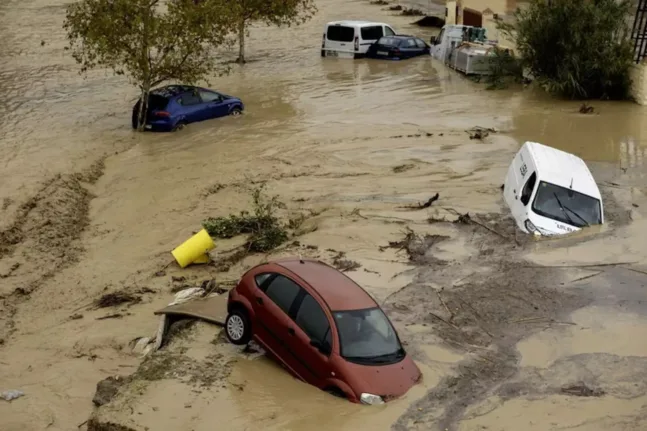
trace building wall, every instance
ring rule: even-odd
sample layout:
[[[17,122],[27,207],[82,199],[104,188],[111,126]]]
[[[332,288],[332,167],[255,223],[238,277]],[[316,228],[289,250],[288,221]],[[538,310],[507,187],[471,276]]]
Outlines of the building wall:
[[[631,69],[631,80],[632,78],[631,94],[634,99],[638,104],[643,105],[647,105],[647,63],[643,62],[642,63],[633,65]]]

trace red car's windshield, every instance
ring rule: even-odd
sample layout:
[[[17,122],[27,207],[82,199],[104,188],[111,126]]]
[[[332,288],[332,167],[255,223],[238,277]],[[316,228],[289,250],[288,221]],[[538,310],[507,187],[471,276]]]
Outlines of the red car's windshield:
[[[333,312],[339,336],[341,356],[350,361],[371,364],[381,364],[398,362],[405,356],[405,352],[391,323],[379,307],[369,309]]]

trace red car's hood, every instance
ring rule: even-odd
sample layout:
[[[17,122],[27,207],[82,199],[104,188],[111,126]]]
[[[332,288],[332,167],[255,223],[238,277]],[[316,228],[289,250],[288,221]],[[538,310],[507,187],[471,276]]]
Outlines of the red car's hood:
[[[353,376],[357,379],[358,387],[364,393],[368,393],[381,396],[387,401],[391,398],[402,396],[414,385],[421,379],[421,372],[408,354],[403,360],[395,364],[374,366],[351,363],[347,363],[347,368]],[[356,394],[359,398],[360,393]]]

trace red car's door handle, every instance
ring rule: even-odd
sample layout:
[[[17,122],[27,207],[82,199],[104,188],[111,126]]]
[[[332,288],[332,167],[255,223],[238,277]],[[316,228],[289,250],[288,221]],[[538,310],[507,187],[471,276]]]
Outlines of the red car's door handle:
[[[257,296],[256,301],[258,304],[263,305],[263,299],[262,297],[258,297]]]
[[[288,333],[293,336],[295,335],[295,330],[292,328],[288,328]]]

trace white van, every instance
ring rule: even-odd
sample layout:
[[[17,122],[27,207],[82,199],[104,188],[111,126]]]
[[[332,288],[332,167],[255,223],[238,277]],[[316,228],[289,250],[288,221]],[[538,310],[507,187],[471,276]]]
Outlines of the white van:
[[[508,170],[503,187],[504,198],[519,228],[524,232],[539,235],[559,235],[576,231],[586,226],[604,223],[603,206],[600,192],[592,175],[584,161],[575,155],[534,142],[526,142],[515,156]]]
[[[321,57],[327,57],[360,58],[364,56],[370,46],[383,36],[391,36],[396,34],[390,25],[383,23],[364,21],[337,21],[328,23],[325,27],[323,35],[321,51]]]

